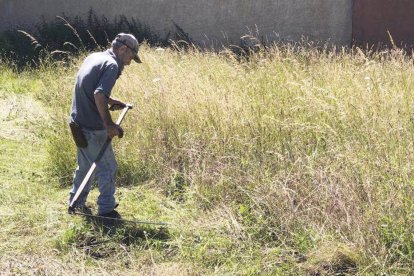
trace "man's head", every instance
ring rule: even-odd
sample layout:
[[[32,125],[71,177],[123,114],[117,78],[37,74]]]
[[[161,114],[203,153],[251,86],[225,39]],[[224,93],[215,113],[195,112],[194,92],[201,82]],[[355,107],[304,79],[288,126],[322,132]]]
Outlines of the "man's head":
[[[112,42],[112,47],[114,52],[124,65],[129,65],[131,62],[132,59],[138,63],[142,62],[139,57],[138,55],[138,51],[139,45],[137,39],[131,34],[119,33]]]

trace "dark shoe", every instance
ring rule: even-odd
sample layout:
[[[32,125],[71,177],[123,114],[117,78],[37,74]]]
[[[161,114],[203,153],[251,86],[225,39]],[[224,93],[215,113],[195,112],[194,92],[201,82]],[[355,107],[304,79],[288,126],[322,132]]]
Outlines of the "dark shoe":
[[[99,216],[112,219],[122,219],[121,215],[115,210],[112,211],[107,213],[101,214]]]
[[[121,215],[115,210],[113,210],[113,211],[99,215],[102,225],[107,228],[118,227],[122,225],[123,225],[123,223]]]
[[[71,208],[69,206],[68,213],[72,215],[73,215],[77,213],[81,214],[90,215],[92,214],[92,210],[89,208],[85,206],[81,207],[77,207]]]

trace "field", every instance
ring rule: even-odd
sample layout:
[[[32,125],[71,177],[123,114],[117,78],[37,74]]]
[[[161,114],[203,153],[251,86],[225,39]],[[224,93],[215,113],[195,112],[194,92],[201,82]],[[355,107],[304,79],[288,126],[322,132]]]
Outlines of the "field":
[[[140,48],[144,64],[133,64],[125,69],[113,91],[113,96],[135,105],[123,123],[126,137],[113,141],[119,166],[117,198],[120,204],[119,211],[125,219],[167,222],[169,227],[127,224],[109,230],[81,217],[67,215],[67,199],[76,162],[76,149],[71,139],[67,123],[75,75],[86,53],[59,63],[46,60],[36,69],[28,69],[18,73],[5,62],[0,62],[0,151],[0,267],[3,274],[68,275],[301,275],[409,275],[414,268],[414,176],[412,168],[414,153],[414,66],[412,58],[397,50],[373,53],[356,49],[321,49],[288,45],[282,45],[261,49],[247,56],[236,55],[229,50],[214,52],[180,48],[157,48],[144,45]],[[98,192],[95,187],[88,200],[95,212]],[[114,121],[119,113],[113,113]]]

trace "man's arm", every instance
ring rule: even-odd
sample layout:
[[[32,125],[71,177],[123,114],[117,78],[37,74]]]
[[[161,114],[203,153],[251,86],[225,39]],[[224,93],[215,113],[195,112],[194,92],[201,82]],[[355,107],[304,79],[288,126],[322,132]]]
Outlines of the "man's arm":
[[[99,113],[103,121],[105,128],[106,128],[108,137],[112,139],[115,136],[119,136],[120,133],[119,130],[120,127],[115,124],[112,120],[111,116],[108,109],[108,99],[104,94],[99,91],[95,91],[94,95],[95,103],[97,107]]]

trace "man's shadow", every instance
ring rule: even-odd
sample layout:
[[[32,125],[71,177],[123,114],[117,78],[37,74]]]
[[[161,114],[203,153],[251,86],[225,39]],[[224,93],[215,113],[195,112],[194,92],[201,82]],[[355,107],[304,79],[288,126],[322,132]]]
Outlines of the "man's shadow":
[[[111,219],[94,216],[85,216],[84,219],[91,227],[91,233],[94,237],[89,239],[90,244],[84,244],[83,247],[86,248],[86,253],[92,257],[99,259],[111,255],[110,252],[116,250],[117,245],[128,246],[138,246],[144,249],[149,249],[152,245],[157,246],[164,244],[170,240],[170,234],[168,229],[163,225],[153,225],[141,223],[135,223],[131,221],[122,219],[121,217],[117,219]]]

